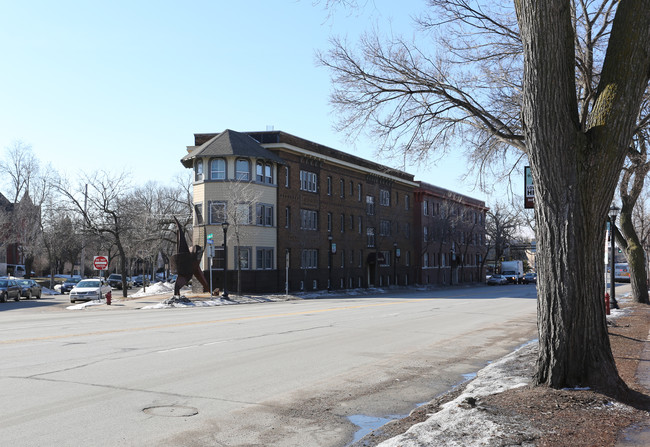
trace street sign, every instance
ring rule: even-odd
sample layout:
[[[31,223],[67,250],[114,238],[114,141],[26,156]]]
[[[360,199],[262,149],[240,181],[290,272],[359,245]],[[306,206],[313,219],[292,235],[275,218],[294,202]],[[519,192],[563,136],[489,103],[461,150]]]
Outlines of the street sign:
[[[108,267],[108,261],[107,257],[103,256],[95,256],[93,259],[93,265],[96,270],[106,270]]]
[[[213,233],[211,233],[207,235],[207,239],[210,240],[214,239],[213,238]]]
[[[534,208],[534,188],[532,174],[530,166],[526,166],[525,169],[525,192],[524,190],[525,196],[525,201],[524,206],[528,209]]]
[[[206,238],[207,240],[207,244],[213,244],[213,233],[209,233],[211,234],[208,234]]]

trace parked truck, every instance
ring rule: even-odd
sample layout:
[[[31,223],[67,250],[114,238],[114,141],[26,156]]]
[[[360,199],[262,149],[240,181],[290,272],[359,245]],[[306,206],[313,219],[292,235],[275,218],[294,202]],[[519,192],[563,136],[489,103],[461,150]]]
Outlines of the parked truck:
[[[523,261],[519,260],[513,261],[503,261],[501,265],[501,274],[506,277],[509,283],[520,284],[523,282],[524,272]]]

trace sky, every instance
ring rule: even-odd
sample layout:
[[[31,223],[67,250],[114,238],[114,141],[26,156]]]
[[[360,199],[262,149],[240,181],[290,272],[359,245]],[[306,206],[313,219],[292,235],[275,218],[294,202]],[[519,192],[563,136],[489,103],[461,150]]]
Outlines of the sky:
[[[327,51],[331,36],[346,36],[353,41],[364,31],[374,27],[408,37],[414,33],[413,17],[424,11],[425,0],[369,0],[360,12],[339,9],[329,12],[311,0],[185,1],[159,0],[72,1],[0,0],[0,49],[4,63],[0,75],[0,152],[19,141],[30,146],[39,160],[72,178],[98,170],[133,173],[140,183],[152,180],[165,184],[186,171],[179,162],[196,133],[220,132],[226,129],[241,131],[278,130],[399,169],[390,160],[377,158],[372,142],[363,138],[352,144],[334,130],[335,116],[328,100],[332,89],[328,70],[316,64],[316,51]],[[491,199],[468,182],[458,180],[467,168],[459,149],[435,164],[404,167],[420,180],[486,201]]]

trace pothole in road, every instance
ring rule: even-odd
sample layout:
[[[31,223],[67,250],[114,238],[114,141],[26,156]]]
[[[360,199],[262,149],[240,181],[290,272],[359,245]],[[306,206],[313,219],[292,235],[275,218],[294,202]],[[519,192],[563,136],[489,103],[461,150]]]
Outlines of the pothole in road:
[[[192,407],[172,405],[167,406],[157,406],[147,407],[143,409],[144,413],[156,416],[169,417],[189,417],[194,416],[198,414],[198,409]]]

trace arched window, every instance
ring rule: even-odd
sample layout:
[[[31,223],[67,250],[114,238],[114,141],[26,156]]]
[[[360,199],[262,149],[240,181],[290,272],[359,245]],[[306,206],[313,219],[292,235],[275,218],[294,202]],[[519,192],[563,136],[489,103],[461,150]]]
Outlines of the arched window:
[[[256,181],[261,183],[264,182],[264,167],[263,163],[258,161],[256,164]]]
[[[218,158],[216,159],[212,159],[210,163],[210,179],[215,180],[226,180],[226,163],[224,159]]]
[[[250,161],[246,159],[238,159],[236,162],[236,177],[235,175],[236,180],[240,180],[249,181],[250,179]]]
[[[273,168],[271,164],[266,164],[265,167],[265,182],[269,184],[273,184]]]
[[[195,177],[195,181],[202,181],[203,179],[203,160],[199,158],[195,159],[194,163]]]

